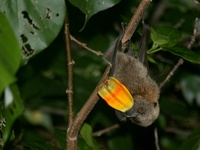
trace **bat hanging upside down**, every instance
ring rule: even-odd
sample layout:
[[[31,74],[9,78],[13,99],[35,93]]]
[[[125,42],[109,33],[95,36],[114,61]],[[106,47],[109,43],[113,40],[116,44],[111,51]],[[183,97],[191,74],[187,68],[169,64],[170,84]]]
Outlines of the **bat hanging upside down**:
[[[159,90],[158,86],[155,81],[153,81],[149,75],[147,68],[146,47],[147,40],[148,34],[150,27],[144,24],[143,30],[140,47],[139,49],[137,58],[134,57],[130,42],[127,47],[127,52],[122,52],[121,49],[122,44],[121,41],[124,34],[124,27],[122,32],[112,47],[105,52],[104,58],[111,66],[111,68],[108,79],[103,83],[100,86],[98,90],[98,95],[106,101],[108,105],[116,109],[116,114],[120,121],[126,121],[128,117],[133,123],[134,123],[145,127],[151,125],[158,117],[160,109],[159,110],[159,105],[158,101],[159,97]]]

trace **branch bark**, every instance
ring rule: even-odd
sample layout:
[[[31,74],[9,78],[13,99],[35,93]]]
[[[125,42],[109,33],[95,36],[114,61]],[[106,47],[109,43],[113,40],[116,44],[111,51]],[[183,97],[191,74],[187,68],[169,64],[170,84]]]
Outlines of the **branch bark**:
[[[181,65],[185,62],[184,61],[181,57],[176,64],[170,72],[165,79],[159,86],[160,89],[165,85],[174,74],[175,72],[179,67]]]
[[[109,132],[120,127],[119,124],[115,124],[107,128],[103,129],[99,131],[94,132],[92,135],[95,137],[99,137],[104,134]]]
[[[73,120],[73,67],[74,61],[72,60],[71,51],[70,35],[69,28],[68,16],[68,12],[66,11],[65,28],[65,32],[66,48],[67,61],[68,69],[68,83],[66,92],[68,96],[68,126],[69,128],[72,124]],[[66,135],[67,137],[67,132]]]
[[[83,48],[97,55],[97,56],[101,56],[104,54],[100,51],[96,51],[88,47],[87,46],[86,44],[79,41],[74,37],[71,35],[70,36],[71,40],[73,41]]]

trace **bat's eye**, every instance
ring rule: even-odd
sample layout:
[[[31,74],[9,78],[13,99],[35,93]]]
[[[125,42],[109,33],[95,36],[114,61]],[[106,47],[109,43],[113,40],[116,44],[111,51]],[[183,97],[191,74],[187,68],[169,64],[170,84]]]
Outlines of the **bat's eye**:
[[[109,77],[109,79],[105,81],[105,82],[101,84],[98,90],[98,93],[100,97],[104,99],[107,103],[107,104],[113,108],[122,112],[126,112],[128,110],[132,108],[134,103],[133,98],[127,88],[115,78],[113,77]]]
[[[157,105],[157,103],[156,102],[153,103],[154,105],[155,108]]]
[[[142,112],[143,114],[143,109],[141,108],[140,108],[136,111],[141,114]]]

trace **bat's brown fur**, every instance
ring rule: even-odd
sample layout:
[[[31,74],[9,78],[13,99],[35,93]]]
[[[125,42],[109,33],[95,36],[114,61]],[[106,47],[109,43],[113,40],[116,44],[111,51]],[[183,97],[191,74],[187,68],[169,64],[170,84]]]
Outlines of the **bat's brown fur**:
[[[129,91],[131,94],[134,100],[134,104],[132,108],[126,112],[125,113],[117,111],[116,112],[117,115],[120,120],[126,120],[126,117],[131,119],[133,122],[141,126],[148,126],[152,124],[158,117],[160,109],[159,110],[159,105],[158,101],[159,97],[159,89],[155,81],[152,80],[148,73],[146,66],[145,62],[142,63],[138,60],[145,60],[142,58],[146,58],[146,51],[144,51],[144,47],[138,51],[140,58],[138,59],[130,55],[120,52],[121,48],[121,39],[123,35],[123,32],[116,41],[114,45],[105,53],[104,58],[108,61],[112,68],[111,71],[111,76],[113,76],[126,86]],[[130,47],[128,50],[131,51]],[[145,40],[147,39],[143,39],[141,40]]]

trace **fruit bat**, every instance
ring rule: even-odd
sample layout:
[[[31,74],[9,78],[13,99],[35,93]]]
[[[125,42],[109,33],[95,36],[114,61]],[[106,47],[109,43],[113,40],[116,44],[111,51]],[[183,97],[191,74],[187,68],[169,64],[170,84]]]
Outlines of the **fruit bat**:
[[[154,80],[150,76],[147,68],[148,66],[147,64],[146,51],[148,34],[150,29],[148,25],[144,24],[142,34],[140,45],[137,57],[137,59],[134,55],[133,51],[131,47],[131,43],[130,40],[125,52],[122,52],[122,38],[124,34],[124,27],[122,32],[111,48],[107,50],[104,55],[104,59],[110,64],[111,68],[109,74],[111,78],[101,85],[98,92],[101,97],[105,100],[105,92],[112,97],[113,101],[110,101],[110,106],[116,104],[112,104],[118,99],[120,101],[115,105],[119,105],[131,97],[132,97],[131,104],[126,104],[130,107],[127,109],[121,108],[117,109],[115,107],[117,116],[120,121],[125,121],[129,119],[134,123],[138,125],[146,127],[152,124],[158,117],[160,109],[159,110],[159,105],[158,101],[159,97],[159,90],[158,86]],[[109,88],[115,88],[115,83],[118,88],[114,91],[120,91],[118,92],[114,92]],[[114,86],[109,86],[109,82],[114,82]],[[110,99],[106,100],[108,104]],[[124,89],[122,92],[119,90]],[[104,87],[103,91],[102,89],[103,85]],[[120,98],[119,95],[123,95]],[[107,88],[105,91],[105,87]]]

